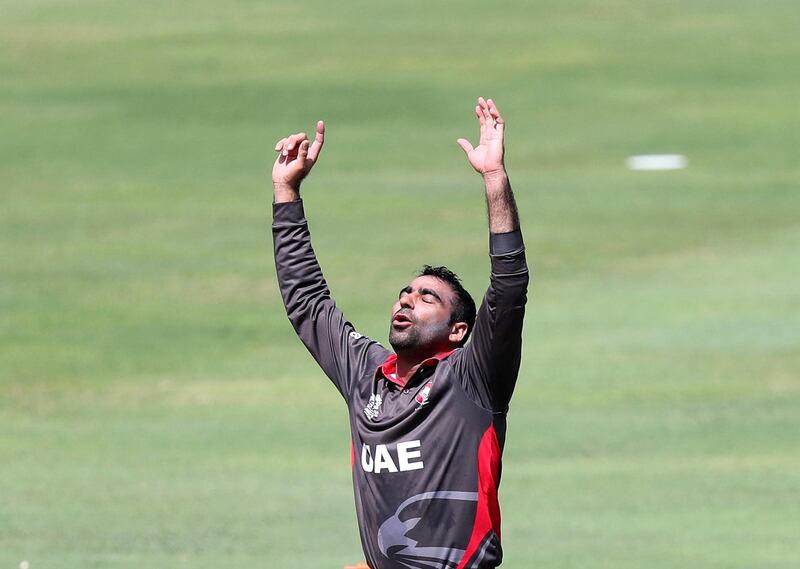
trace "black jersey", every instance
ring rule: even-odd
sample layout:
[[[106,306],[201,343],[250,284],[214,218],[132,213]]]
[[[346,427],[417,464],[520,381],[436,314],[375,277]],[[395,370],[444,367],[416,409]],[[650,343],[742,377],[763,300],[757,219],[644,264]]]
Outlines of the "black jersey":
[[[501,564],[500,513],[497,497],[508,407],[518,373],[521,351],[521,336],[528,278],[521,232],[490,234],[491,282],[478,312],[472,339],[465,347],[427,359],[405,384],[396,376],[396,356],[377,342],[359,333],[335,306],[316,259],[301,200],[274,205],[273,239],[279,284],[289,318],[298,335],[347,403],[352,436],[351,455],[356,507],[361,540],[368,565],[373,569],[489,569]]]

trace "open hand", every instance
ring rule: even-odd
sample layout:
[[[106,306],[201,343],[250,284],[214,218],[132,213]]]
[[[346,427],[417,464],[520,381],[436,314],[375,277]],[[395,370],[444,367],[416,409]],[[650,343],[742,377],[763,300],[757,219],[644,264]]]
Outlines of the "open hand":
[[[324,143],[325,126],[323,121],[317,121],[316,132],[314,142],[310,144],[307,135],[303,133],[294,134],[282,139],[276,143],[275,151],[279,153],[272,170],[272,178],[276,191],[287,188],[297,193],[301,182],[310,172],[317,160]]]
[[[464,151],[472,167],[480,174],[485,176],[504,172],[504,121],[492,99],[485,100],[480,96],[475,111],[480,124],[480,135],[478,147],[473,147],[469,141],[460,137],[457,142]]]

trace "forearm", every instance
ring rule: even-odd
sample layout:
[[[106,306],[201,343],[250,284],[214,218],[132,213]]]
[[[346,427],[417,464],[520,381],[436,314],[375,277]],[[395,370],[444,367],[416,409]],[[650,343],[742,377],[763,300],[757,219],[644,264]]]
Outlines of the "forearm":
[[[520,228],[518,213],[512,189],[505,170],[483,176],[485,186],[489,229],[491,233],[508,233]]]
[[[330,297],[329,292],[311,244],[311,239],[304,213],[303,204],[300,200],[286,200],[294,203],[279,202],[276,192],[276,203],[273,207],[273,235],[275,263],[280,289],[289,318],[295,324],[304,319],[308,313],[312,311],[315,304]]]

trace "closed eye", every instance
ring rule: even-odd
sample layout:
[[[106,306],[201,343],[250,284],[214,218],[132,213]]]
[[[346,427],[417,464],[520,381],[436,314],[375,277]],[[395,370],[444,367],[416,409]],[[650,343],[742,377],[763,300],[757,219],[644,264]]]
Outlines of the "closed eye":
[[[441,298],[434,290],[426,288],[419,289],[419,291],[423,298],[427,302],[433,302],[433,298],[434,299],[439,302],[443,301]]]

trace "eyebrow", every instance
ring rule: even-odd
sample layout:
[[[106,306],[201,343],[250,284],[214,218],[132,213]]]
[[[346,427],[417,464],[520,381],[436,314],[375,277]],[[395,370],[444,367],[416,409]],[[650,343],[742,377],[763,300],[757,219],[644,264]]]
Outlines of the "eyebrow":
[[[430,295],[436,298],[439,302],[443,302],[441,296],[437,292],[432,289],[428,288],[420,288],[418,292],[422,295]],[[401,297],[403,293],[409,294],[413,292],[413,288],[408,284],[407,286],[400,290],[399,297]]]

